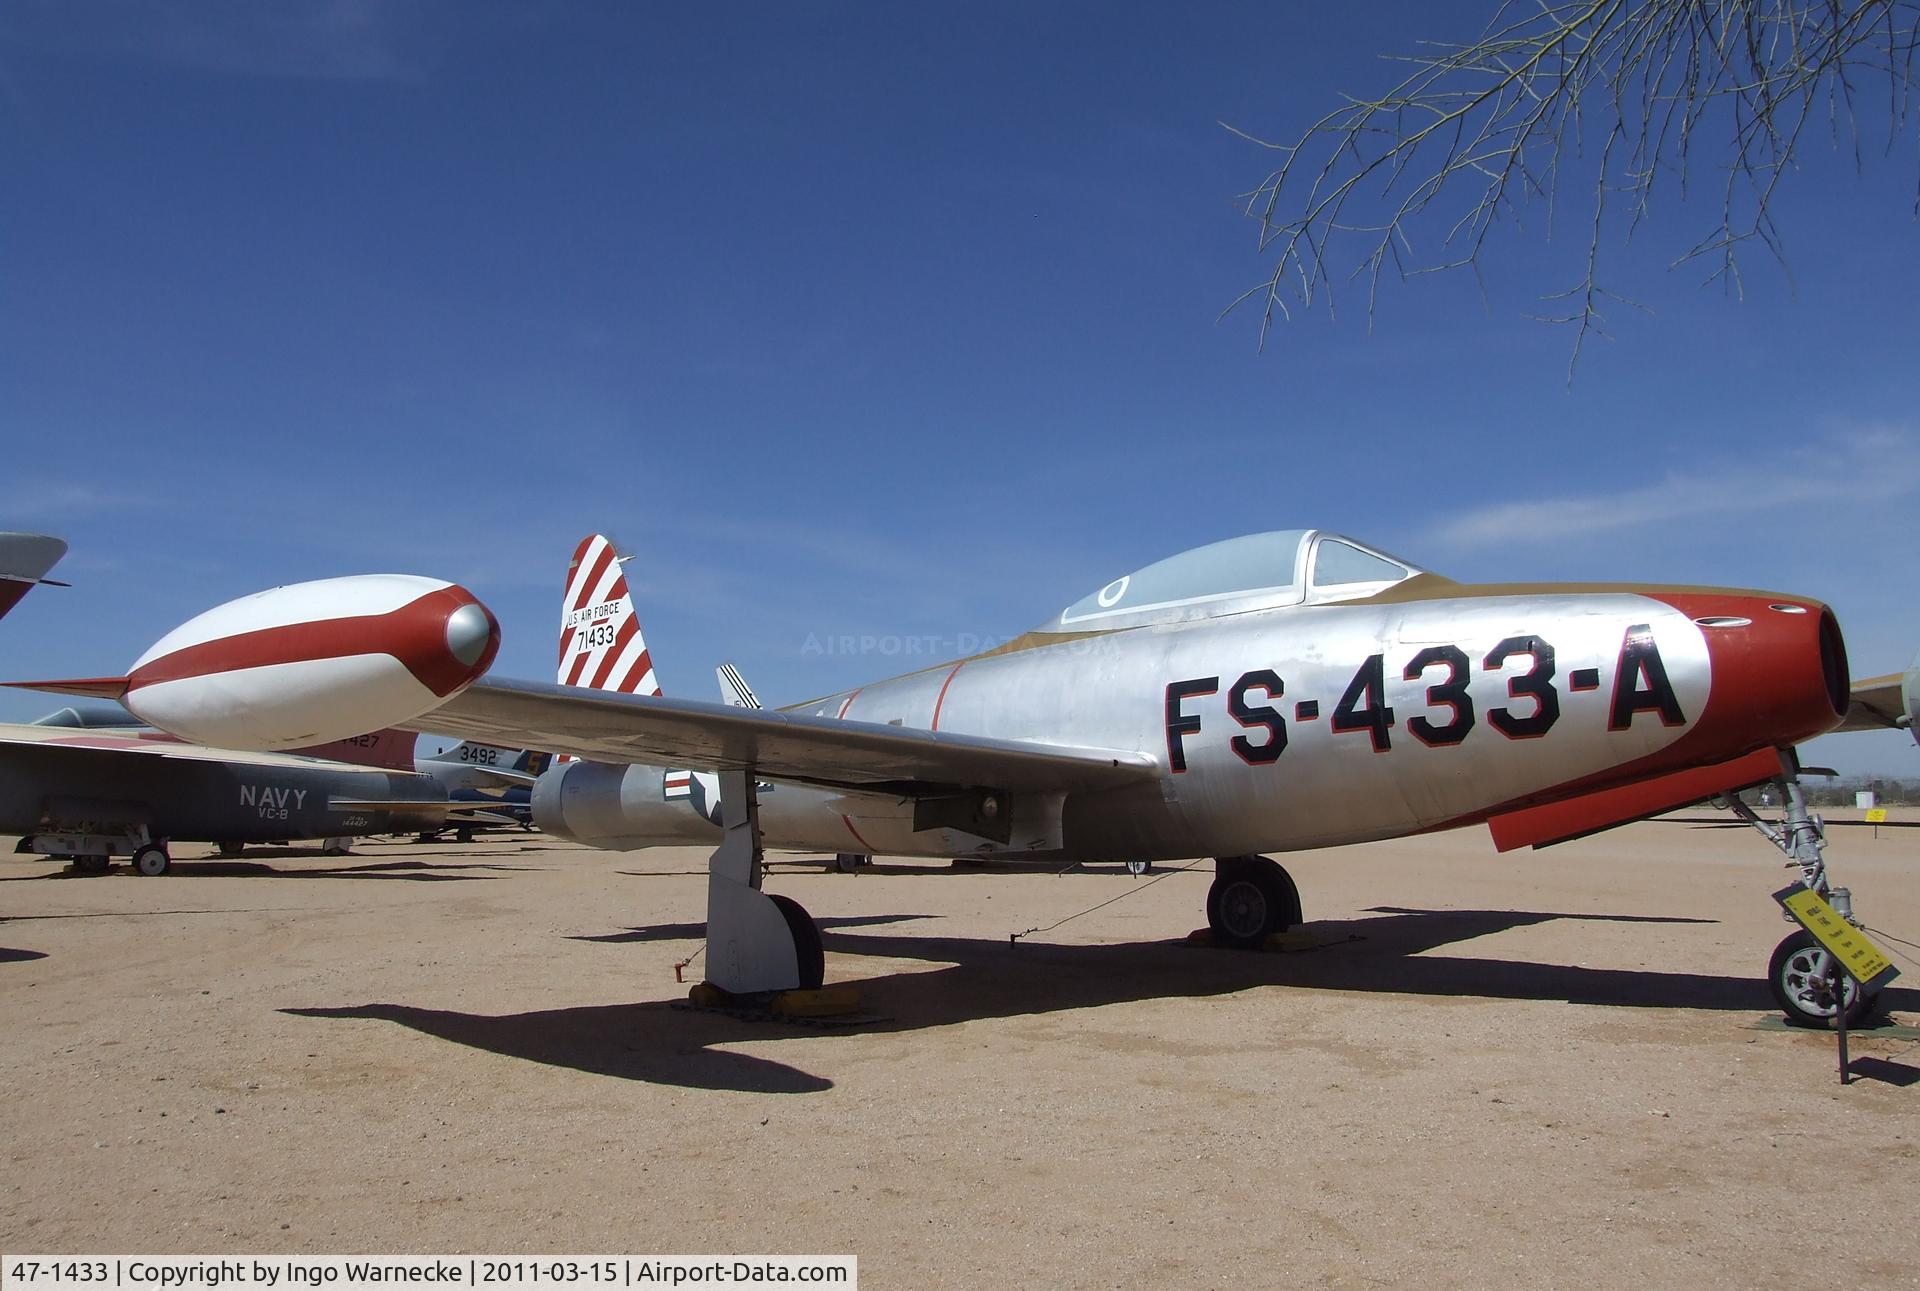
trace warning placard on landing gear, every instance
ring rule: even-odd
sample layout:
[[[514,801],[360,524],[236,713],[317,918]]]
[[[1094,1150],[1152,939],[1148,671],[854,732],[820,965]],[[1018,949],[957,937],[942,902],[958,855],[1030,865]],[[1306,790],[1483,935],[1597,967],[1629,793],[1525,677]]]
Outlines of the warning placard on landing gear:
[[[1899,970],[1881,950],[1860,930],[1848,922],[1821,896],[1803,884],[1796,884],[1773,894],[1775,900],[1834,956],[1843,970],[1865,989],[1877,989],[1899,976]]]

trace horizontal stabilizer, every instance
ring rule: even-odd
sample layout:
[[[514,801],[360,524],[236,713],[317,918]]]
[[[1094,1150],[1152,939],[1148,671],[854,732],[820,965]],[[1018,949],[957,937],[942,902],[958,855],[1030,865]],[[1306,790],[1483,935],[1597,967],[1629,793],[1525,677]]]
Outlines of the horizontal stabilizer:
[[[1909,723],[1902,691],[1903,675],[1894,675],[1869,679],[1855,684],[1851,689],[1849,711],[1838,731],[1849,731],[1885,728],[1904,729]]]

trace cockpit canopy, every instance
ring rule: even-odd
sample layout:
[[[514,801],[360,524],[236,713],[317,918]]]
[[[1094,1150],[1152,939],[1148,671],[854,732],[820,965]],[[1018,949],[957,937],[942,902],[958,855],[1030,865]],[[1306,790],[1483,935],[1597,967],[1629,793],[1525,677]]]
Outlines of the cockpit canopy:
[[[1074,633],[1184,622],[1266,609],[1358,599],[1369,596],[1425,571],[1338,534],[1312,529],[1275,531],[1238,537],[1191,549],[1116,579],[1078,601],[1037,630],[1052,633]]]

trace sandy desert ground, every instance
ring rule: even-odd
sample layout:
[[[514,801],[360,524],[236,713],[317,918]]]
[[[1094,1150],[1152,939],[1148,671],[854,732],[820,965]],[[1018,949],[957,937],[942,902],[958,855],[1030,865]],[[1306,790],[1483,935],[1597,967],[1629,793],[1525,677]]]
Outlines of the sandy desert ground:
[[[1768,896],[1787,876],[1751,833],[1653,822],[1536,854],[1500,855],[1475,831],[1293,857],[1318,949],[1254,955],[1191,947],[1209,867],[1147,880],[1100,868],[1055,877],[888,863],[849,877],[781,860],[769,887],[798,897],[826,925],[829,981],[860,983],[872,1019],[839,1030],[679,1011],[673,965],[699,949],[705,855],[692,851],[601,854],[513,833],[459,847],[370,842],[345,859],[272,851],[224,862],[182,847],[174,875],[80,877],[26,857],[0,857],[0,999],[7,1076],[0,1111],[0,1250],[12,1252],[856,1252],[866,1286],[1761,1286],[1832,1277],[1859,1288],[1919,1284],[1920,1042],[1911,1031],[1855,1037],[1865,1079],[1837,1084],[1832,1036],[1766,1027],[1765,957],[1785,930]],[[1920,943],[1920,830],[1836,830],[1832,861],[1870,924]],[[1898,1021],[1920,1022],[1920,950],[1893,943],[1910,967],[1891,994]],[[1125,899],[1013,945],[1008,937],[1123,895]]]

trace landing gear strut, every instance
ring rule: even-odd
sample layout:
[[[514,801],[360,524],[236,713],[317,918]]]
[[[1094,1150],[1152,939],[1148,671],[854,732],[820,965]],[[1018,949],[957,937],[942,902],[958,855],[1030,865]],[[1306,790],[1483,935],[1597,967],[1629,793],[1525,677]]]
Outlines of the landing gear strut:
[[[764,870],[755,781],[751,767],[719,772],[723,840],[710,858],[706,957],[710,983],[734,995],[820,988],[824,974],[824,961],[817,925],[795,900],[761,892]]]
[[[1843,1009],[1850,1026],[1869,1015],[1875,1007],[1874,996],[1843,973],[1837,974],[1841,985],[1836,997],[1832,957],[1809,932],[1797,927],[1772,953],[1767,976],[1769,988],[1790,1024],[1822,1028],[1832,1028]],[[1850,890],[1830,886],[1823,856],[1826,843],[1822,821],[1809,811],[1791,754],[1782,755],[1786,773],[1774,784],[1781,791],[1784,816],[1777,825],[1764,820],[1735,794],[1725,799],[1731,811],[1762,834],[1788,858],[1786,869],[1799,868],[1804,885],[1825,899],[1841,917],[1856,927],[1862,926],[1853,914]]]
[[[1207,897],[1208,924],[1218,944],[1258,950],[1273,933],[1282,932],[1303,922],[1298,889],[1285,869],[1265,856],[1236,856],[1216,858],[1216,875]]]

